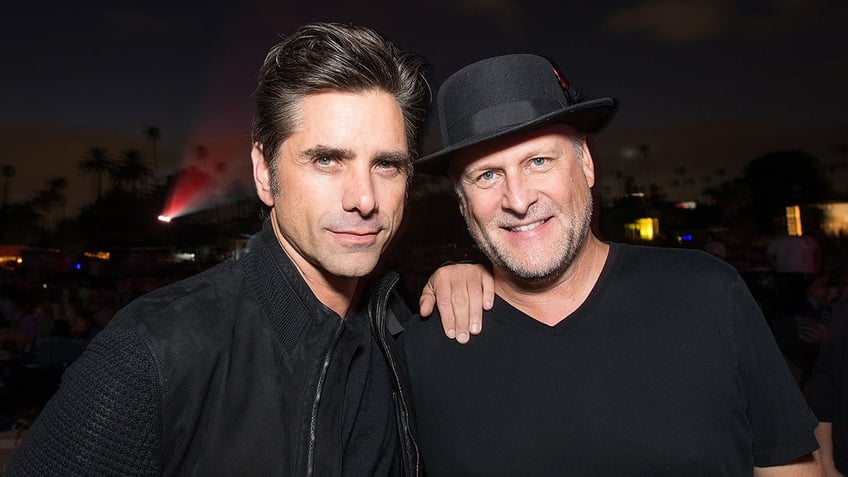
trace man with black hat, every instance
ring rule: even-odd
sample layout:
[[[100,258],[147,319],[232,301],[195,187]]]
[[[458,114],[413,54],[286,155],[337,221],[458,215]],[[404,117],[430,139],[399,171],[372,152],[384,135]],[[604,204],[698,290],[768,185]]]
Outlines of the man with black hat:
[[[439,90],[437,105],[445,148],[416,162],[416,171],[448,175],[454,183],[461,212],[474,239],[492,262],[497,296],[492,310],[484,312],[485,330],[467,345],[457,346],[443,334],[437,320],[411,320],[401,338],[409,369],[423,460],[430,475],[574,475],[578,476],[731,475],[820,475],[820,466],[811,454],[818,448],[813,433],[817,423],[796,385],[760,311],[742,279],[731,266],[701,251],[636,246],[602,241],[590,231],[595,166],[586,139],[606,126],[617,107],[614,99],[582,100],[547,58],[524,54],[489,58],[467,66],[449,77]]]

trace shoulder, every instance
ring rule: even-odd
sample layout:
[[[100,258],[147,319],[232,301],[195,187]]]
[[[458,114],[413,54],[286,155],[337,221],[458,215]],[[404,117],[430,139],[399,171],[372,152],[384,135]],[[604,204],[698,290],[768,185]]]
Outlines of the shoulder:
[[[403,331],[402,336],[414,336],[416,340],[420,337],[434,333],[437,329],[441,330],[441,316],[436,308],[431,315],[427,317],[423,317],[417,313],[410,313],[405,316],[401,323],[403,327]]]
[[[160,433],[159,398],[160,384],[152,358],[138,336],[130,330],[108,327],[93,339],[81,356],[64,372],[60,386],[43,410],[19,448],[10,467],[10,475],[47,475],[47,468],[62,469],[65,474],[83,475],[109,461],[115,475],[159,474],[157,454]]]
[[[249,289],[244,286],[239,266],[228,260],[199,274],[160,288],[138,298],[120,310],[101,333],[132,333],[143,343],[157,362],[167,362],[176,355],[193,354],[195,359],[205,356],[215,356],[215,350],[226,346],[236,335],[237,323],[252,319],[258,314],[250,311],[256,306]]]
[[[226,307],[228,303],[235,303],[243,289],[241,282],[242,273],[237,262],[227,261],[214,266],[198,274],[159,288],[136,299],[117,312],[109,326],[133,326],[143,323],[158,326],[181,323],[196,316],[207,316],[213,312],[218,313]]]
[[[613,257],[623,268],[639,272],[679,278],[694,277],[716,277],[728,279],[738,275],[737,270],[730,264],[707,252],[701,250],[666,247],[659,247],[624,244],[611,244]]]
[[[441,323],[441,317],[436,309],[433,314],[427,317],[423,317],[416,313],[408,315],[405,321],[402,322],[402,331],[398,336],[398,343],[406,354],[408,360],[412,360],[414,356],[427,355],[432,355],[434,350],[447,345],[456,345],[456,343],[445,336]]]

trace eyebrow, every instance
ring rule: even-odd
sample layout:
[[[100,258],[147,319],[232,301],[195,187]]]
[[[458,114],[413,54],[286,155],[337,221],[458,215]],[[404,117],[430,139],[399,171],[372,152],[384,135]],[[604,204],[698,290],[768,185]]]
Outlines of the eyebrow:
[[[309,158],[321,156],[336,157],[347,159],[351,158],[355,155],[351,149],[332,147],[321,145],[319,145],[301,152],[301,156]]]
[[[318,145],[302,152],[300,156],[309,158],[321,156],[335,157],[345,159],[352,159],[355,155],[351,149]],[[412,155],[408,153],[404,153],[399,151],[393,151],[378,154],[373,160],[376,161],[383,161],[412,163]]]
[[[408,153],[404,153],[397,151],[393,151],[395,152],[390,152],[378,154],[375,159],[378,160],[384,160],[392,162],[405,162],[411,164],[412,160],[412,155]]]

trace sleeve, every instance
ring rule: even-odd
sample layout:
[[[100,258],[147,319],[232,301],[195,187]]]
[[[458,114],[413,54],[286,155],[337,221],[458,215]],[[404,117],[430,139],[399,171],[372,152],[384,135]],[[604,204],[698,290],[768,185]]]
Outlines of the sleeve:
[[[747,400],[747,406],[752,435],[752,453],[755,467],[765,467],[785,464],[810,453],[818,448],[814,433],[817,422],[775,341],[761,310],[751,295],[744,281],[737,274],[728,291],[734,311],[730,316],[735,353],[737,357],[742,388]]]
[[[833,358],[833,341],[829,339],[821,343],[819,354],[817,358],[810,377],[808,400],[811,407],[816,416],[820,421],[827,422],[833,422],[834,403]]]
[[[812,371],[809,384],[808,400],[812,409],[821,422],[833,422],[839,417],[838,409],[845,406],[841,403],[844,399],[842,390],[844,381],[841,377],[844,376],[845,364],[848,360],[846,353],[848,349],[848,296],[844,296],[833,304],[828,337],[821,343],[819,353]]]
[[[158,461],[160,433],[155,365],[146,346],[133,331],[116,327],[107,327],[94,338],[84,352],[64,373],[61,385],[39,415],[16,451],[6,470],[6,476],[55,476],[78,475],[118,476],[132,475],[137,476],[158,475],[160,470]]]

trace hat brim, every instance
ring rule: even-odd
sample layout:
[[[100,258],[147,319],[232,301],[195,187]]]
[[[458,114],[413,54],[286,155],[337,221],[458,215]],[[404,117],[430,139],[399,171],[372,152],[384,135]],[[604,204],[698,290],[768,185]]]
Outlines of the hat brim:
[[[497,130],[470,137],[464,140],[422,157],[415,161],[415,171],[433,175],[447,175],[449,162],[452,155],[460,151],[485,142],[512,134],[552,124],[567,124],[582,132],[592,134],[599,132],[609,123],[617,109],[617,101],[612,98],[601,98],[586,101],[540,117],[528,122],[518,124]]]

